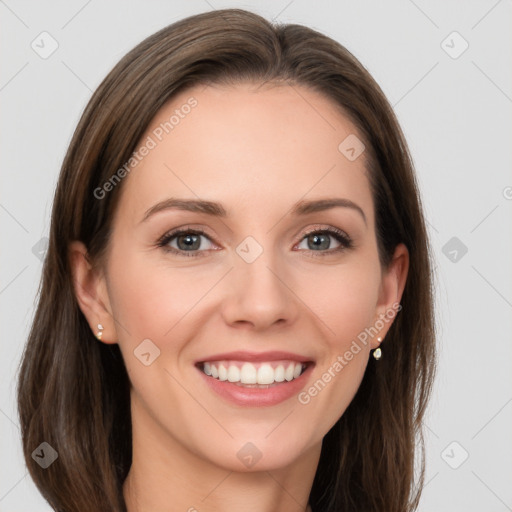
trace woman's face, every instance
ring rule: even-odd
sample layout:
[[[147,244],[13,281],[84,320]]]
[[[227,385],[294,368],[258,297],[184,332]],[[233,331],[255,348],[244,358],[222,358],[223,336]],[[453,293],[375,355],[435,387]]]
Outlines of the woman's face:
[[[132,419],[135,431],[157,440],[164,449],[180,450],[233,471],[260,470],[282,467],[319,450],[321,440],[347,408],[361,383],[370,352],[386,334],[402,292],[407,268],[407,251],[400,245],[390,269],[380,267],[375,231],[374,207],[365,168],[365,153],[354,127],[324,96],[303,87],[285,85],[270,87],[247,84],[235,86],[196,87],[182,93],[161,109],[141,141],[140,159],[124,179],[121,197],[114,220],[103,284],[103,303],[113,317],[88,315],[94,332],[99,319],[104,327],[103,342],[119,343],[132,385]],[[339,205],[324,208],[316,201],[339,200]]]

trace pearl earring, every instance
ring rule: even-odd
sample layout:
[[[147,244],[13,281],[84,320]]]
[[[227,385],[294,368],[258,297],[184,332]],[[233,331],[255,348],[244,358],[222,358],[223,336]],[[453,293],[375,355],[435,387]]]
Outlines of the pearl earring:
[[[380,359],[382,355],[382,351],[380,347],[379,347],[375,349],[373,353],[373,356],[375,360],[379,360]],[[376,339],[379,343],[379,345],[382,341],[382,338],[380,337]]]
[[[98,331],[97,335],[96,333],[96,338],[101,341],[104,328],[101,323],[97,325]]]

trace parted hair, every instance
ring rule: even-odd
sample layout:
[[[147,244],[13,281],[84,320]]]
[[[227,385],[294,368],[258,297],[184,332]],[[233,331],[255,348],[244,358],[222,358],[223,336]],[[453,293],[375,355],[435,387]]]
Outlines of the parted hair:
[[[75,298],[68,246],[74,239],[84,242],[91,262],[102,265],[123,181],[99,201],[94,192],[128,161],[158,110],[176,94],[196,85],[277,82],[306,87],[325,95],[353,123],[365,144],[365,164],[375,208],[376,236],[381,265],[386,268],[398,243],[404,243],[409,251],[409,270],[399,312],[385,338],[385,355],[378,363],[371,356],[361,384],[348,408],[323,439],[321,454],[310,496],[313,512],[408,512],[417,509],[424,480],[425,464],[422,422],[431,391],[436,364],[432,258],[413,161],[397,119],[382,90],[359,61],[341,44],[315,30],[296,24],[273,24],[257,14],[240,9],[225,9],[191,16],[169,25],[141,42],[119,61],[94,92],[79,121],[62,164],[53,203],[48,249],[45,257],[35,313],[18,372],[17,394],[24,458],[33,481],[53,509],[60,512],[126,512],[122,488],[133,458],[130,406],[130,381],[118,346],[97,342]],[[46,469],[40,468],[31,454],[44,441],[56,450],[60,457]]]

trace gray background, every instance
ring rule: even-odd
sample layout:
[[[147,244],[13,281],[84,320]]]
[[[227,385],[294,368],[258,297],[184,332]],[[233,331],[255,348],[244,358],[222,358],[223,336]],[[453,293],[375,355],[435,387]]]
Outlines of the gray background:
[[[2,333],[0,415],[0,511],[50,511],[28,475],[22,458],[15,402],[15,375],[34,309],[34,301],[40,277],[44,238],[48,233],[52,197],[62,159],[79,116],[91,94],[110,69],[129,49],[153,32],[188,15],[226,7],[244,7],[281,22],[306,24],[341,42],[360,59],[377,80],[395,108],[415,160],[436,260],[440,368],[427,421],[427,482],[419,511],[512,511],[512,345],[510,341],[512,298],[511,260],[512,232],[511,118],[512,108],[512,4],[511,0],[453,1],[400,0],[381,2],[283,0],[272,2],[205,1],[131,1],[65,0],[48,2],[0,0],[1,47],[0,99],[2,103],[0,217],[2,244],[0,271],[0,296]],[[51,49],[49,36],[38,36],[46,30],[59,45],[54,53],[44,60],[30,45]]]

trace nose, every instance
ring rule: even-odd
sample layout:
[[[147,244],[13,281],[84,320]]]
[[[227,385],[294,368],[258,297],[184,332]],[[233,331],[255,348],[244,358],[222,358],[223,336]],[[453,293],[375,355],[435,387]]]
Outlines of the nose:
[[[240,328],[248,328],[254,331],[261,331],[276,326],[290,325],[297,319],[301,303],[293,292],[294,285],[292,276],[282,265],[278,265],[276,259],[272,257],[271,251],[264,251],[256,260],[250,263],[235,255],[234,269],[229,273],[228,280],[225,284],[226,292],[221,308],[225,322],[233,327]]]

